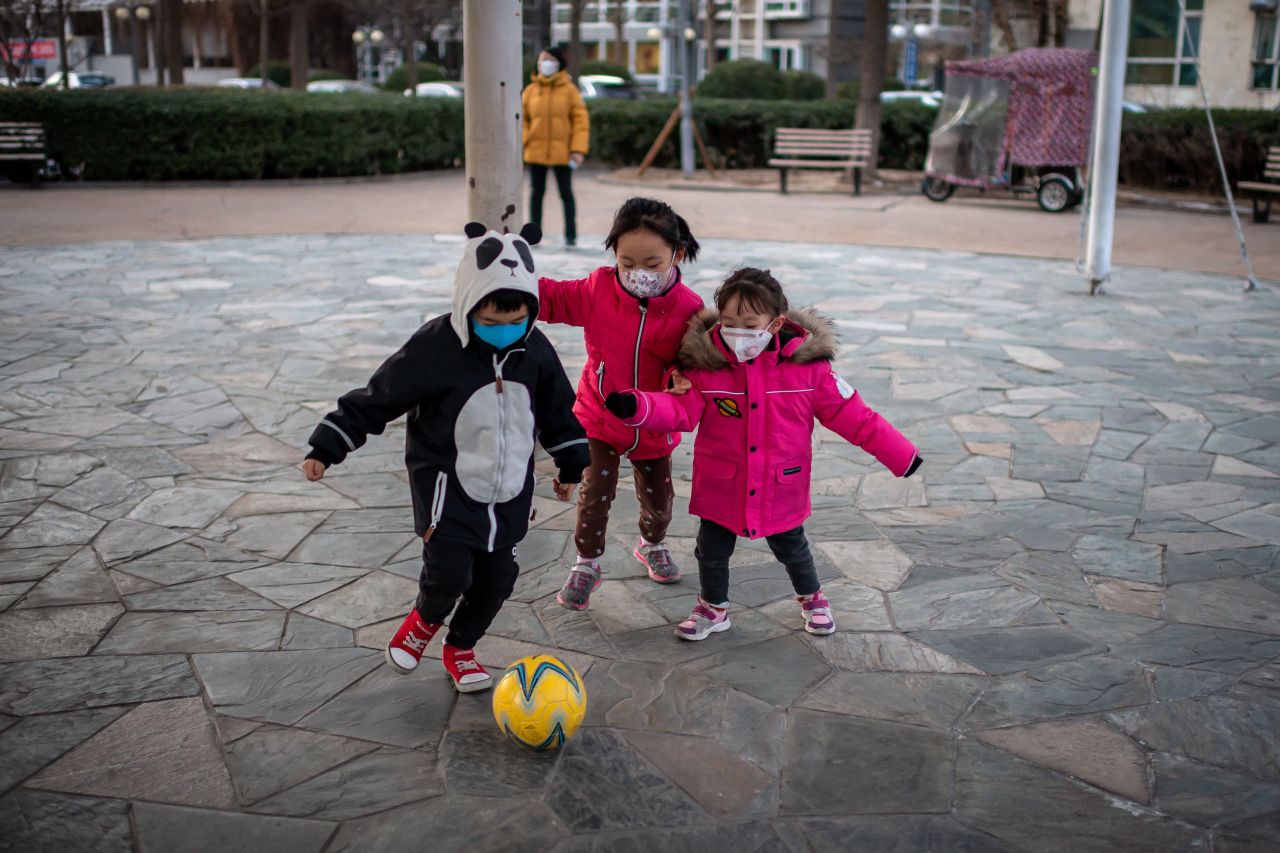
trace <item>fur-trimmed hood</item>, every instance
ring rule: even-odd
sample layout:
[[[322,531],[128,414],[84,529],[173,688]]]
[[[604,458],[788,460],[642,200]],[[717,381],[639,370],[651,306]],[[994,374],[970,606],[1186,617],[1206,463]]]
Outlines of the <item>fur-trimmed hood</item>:
[[[785,314],[786,320],[777,337],[783,358],[798,364],[834,360],[839,350],[832,321],[807,308],[791,309]],[[705,309],[691,318],[678,357],[678,365],[684,369],[718,370],[728,368],[731,364],[720,341],[716,339],[713,329],[719,322],[719,313],[713,309]]]

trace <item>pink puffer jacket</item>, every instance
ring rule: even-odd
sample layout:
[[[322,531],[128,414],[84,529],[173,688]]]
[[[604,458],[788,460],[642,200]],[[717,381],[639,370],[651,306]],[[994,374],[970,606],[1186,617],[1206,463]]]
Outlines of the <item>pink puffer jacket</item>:
[[[703,308],[703,300],[680,280],[663,296],[646,300],[638,299],[622,288],[613,265],[597,268],[586,279],[559,281],[541,277],[539,282],[540,320],[549,323],[561,323],[584,327],[587,361],[577,387],[577,398],[573,410],[589,437],[603,440],[636,460],[655,459],[670,455],[680,442],[679,434],[666,430],[654,431],[625,426],[604,408],[604,399],[612,392],[636,388],[646,391],[662,391],[674,364],[689,320]]]
[[[918,453],[916,447],[864,401],[831,367],[837,346],[828,322],[808,311],[791,310],[775,345],[751,362],[741,363],[722,341],[715,311],[704,311],[692,321],[680,353],[680,365],[694,389],[682,396],[663,393],[637,393],[637,414],[628,421],[651,429],[689,431],[698,428],[693,461],[693,485],[690,512],[754,540],[801,526],[811,513],[811,438],[815,420],[868,452],[899,478],[914,470]]]

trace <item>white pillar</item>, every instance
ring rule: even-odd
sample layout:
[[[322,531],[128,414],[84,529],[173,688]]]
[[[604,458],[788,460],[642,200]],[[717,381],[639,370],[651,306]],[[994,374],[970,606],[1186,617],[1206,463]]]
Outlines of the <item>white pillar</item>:
[[[739,45],[741,37],[741,4],[742,0],[734,0],[731,8],[730,29],[730,59],[735,60],[739,58]]]
[[[764,60],[764,0],[755,0],[755,59]]]
[[[1104,8],[1093,134],[1093,161],[1090,179],[1090,200],[1086,247],[1086,273],[1092,293],[1098,293],[1111,272],[1122,114],[1122,107],[1130,16],[1130,0],[1109,0]]]
[[[113,53],[113,41],[112,20],[109,9],[105,7],[101,11],[102,23],[104,35],[104,54],[110,57]]]
[[[495,229],[517,231],[523,221],[521,192],[522,170],[521,61],[522,0],[464,0],[463,17],[465,99],[465,153],[468,188],[468,218]]]
[[[685,30],[691,27],[692,19],[690,6],[691,0],[679,0],[679,20],[675,23],[676,35],[675,43],[678,47],[681,77],[679,94],[681,109],[680,140],[682,171],[683,176],[687,178],[693,177],[695,168],[693,152],[692,119],[692,108],[690,96],[690,87],[692,83],[692,42],[686,39]]]

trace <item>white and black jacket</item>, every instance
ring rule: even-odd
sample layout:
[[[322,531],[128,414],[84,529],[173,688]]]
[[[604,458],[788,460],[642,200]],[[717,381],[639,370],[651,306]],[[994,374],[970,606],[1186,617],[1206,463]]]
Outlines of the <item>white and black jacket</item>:
[[[527,238],[537,236],[528,226],[522,235],[499,234],[472,223],[467,231],[470,240],[457,278],[452,313],[426,322],[403,347],[381,365],[366,386],[343,395],[310,436],[311,457],[331,466],[365,443],[368,434],[381,434],[388,423],[408,412],[406,454],[417,534],[491,550],[515,546],[527,533],[534,481],[533,466],[535,437],[554,458],[561,482],[577,483],[589,459],[586,435],[573,413],[574,393],[553,346],[532,321],[537,315],[537,288]],[[528,294],[531,308],[529,329],[521,340],[500,351],[471,335],[467,316],[488,292],[511,288]]]

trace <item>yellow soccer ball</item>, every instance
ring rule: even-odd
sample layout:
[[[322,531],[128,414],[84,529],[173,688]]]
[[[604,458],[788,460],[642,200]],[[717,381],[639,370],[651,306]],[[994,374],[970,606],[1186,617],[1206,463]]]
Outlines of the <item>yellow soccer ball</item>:
[[[570,665],[553,656],[537,655],[522,658],[512,663],[497,681],[492,696],[493,713],[499,728],[514,740],[534,750],[556,749],[577,731],[586,713],[586,692],[580,676]]]

